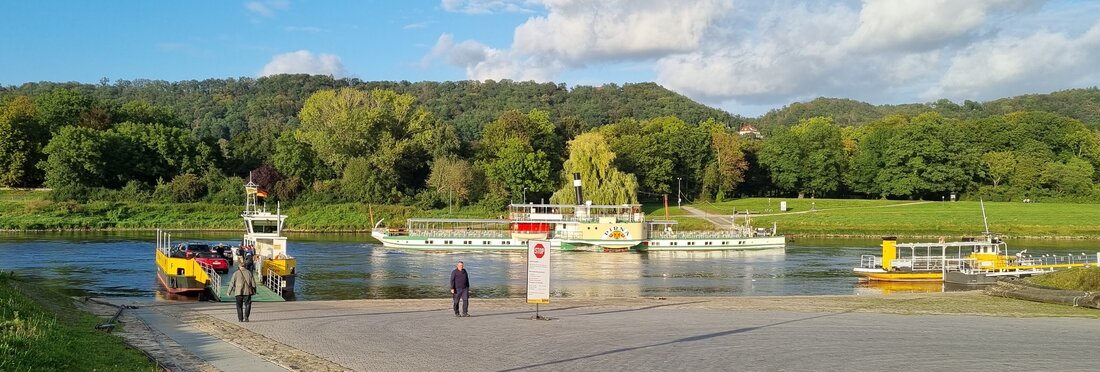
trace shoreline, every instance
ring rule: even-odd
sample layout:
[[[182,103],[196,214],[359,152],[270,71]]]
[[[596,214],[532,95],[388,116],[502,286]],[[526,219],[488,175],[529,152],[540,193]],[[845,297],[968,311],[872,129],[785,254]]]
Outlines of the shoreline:
[[[976,236],[979,234],[956,234],[950,233],[929,235],[925,233],[908,235],[904,234],[847,234],[843,233],[829,234],[810,234],[790,233],[792,234],[783,234],[790,239],[809,238],[842,239],[880,239],[884,236],[893,236],[906,239],[938,239],[942,237],[959,237]],[[29,230],[11,229],[0,229],[0,234],[65,233],[90,233],[135,232],[140,233],[157,231],[158,228],[115,228],[97,229],[91,228],[87,229],[33,229]],[[1087,241],[1093,240],[1100,241],[1100,236],[1082,235],[1040,235],[1036,236],[1028,235],[1005,235],[998,235],[1005,239],[1036,240]],[[369,236],[371,229],[359,229],[307,230],[285,229],[285,233],[293,234],[312,235],[346,234],[365,235]],[[242,232],[237,228],[159,228],[161,230],[172,232],[200,232],[221,233]]]

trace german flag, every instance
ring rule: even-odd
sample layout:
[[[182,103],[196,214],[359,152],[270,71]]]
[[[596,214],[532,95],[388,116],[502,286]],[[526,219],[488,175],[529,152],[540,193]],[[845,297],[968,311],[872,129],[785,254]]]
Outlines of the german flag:
[[[257,197],[262,198],[266,198],[268,197],[268,193],[264,190],[260,189],[257,189],[256,194]]]

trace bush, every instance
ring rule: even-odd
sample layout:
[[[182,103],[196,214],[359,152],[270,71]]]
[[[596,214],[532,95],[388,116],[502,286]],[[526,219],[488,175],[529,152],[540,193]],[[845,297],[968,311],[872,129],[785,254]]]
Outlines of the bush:
[[[205,199],[210,202],[221,204],[239,205],[243,205],[245,195],[244,190],[245,180],[238,177],[226,177],[216,170],[211,169],[206,172],[203,177],[203,182],[207,188],[207,195]]]
[[[274,190],[275,196],[278,200],[285,201],[289,201],[293,199],[301,192],[304,187],[301,177],[293,176],[279,181],[275,185]]]
[[[206,194],[206,186],[198,176],[190,173],[185,173],[177,176],[169,183],[158,185],[157,189],[155,193],[173,202],[194,202]]]
[[[82,203],[86,203],[89,199],[92,188],[80,185],[63,185],[65,186],[56,187],[51,190],[48,195],[48,199],[57,202],[66,201],[70,201]]]

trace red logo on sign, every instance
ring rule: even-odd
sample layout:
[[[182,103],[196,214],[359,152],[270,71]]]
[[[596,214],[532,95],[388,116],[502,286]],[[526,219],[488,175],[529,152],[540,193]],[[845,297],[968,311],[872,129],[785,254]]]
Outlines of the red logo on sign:
[[[536,257],[540,259],[544,257],[546,251],[545,247],[541,244],[536,244],[534,248],[534,253]]]

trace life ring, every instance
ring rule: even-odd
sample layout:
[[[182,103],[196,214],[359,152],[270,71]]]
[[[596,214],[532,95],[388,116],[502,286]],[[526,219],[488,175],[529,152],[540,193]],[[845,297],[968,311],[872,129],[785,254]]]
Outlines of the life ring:
[[[275,256],[275,259],[281,259],[279,260],[286,259],[286,255],[280,253]]]

